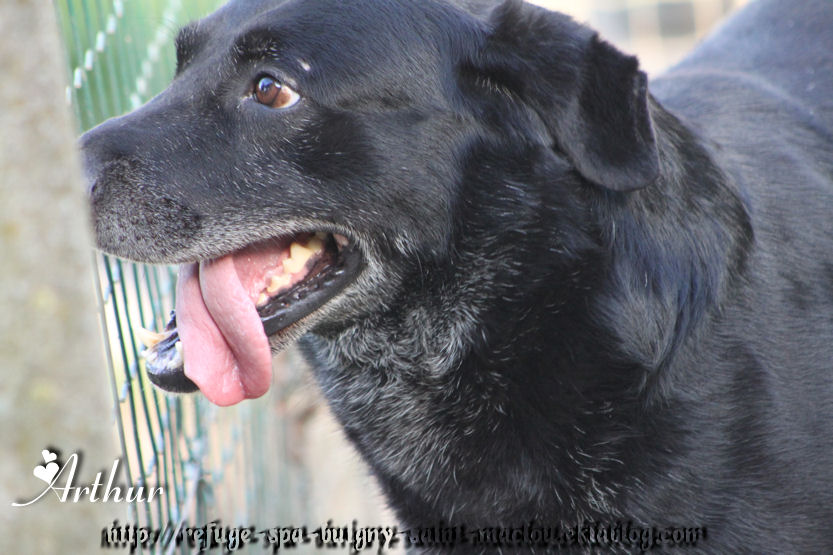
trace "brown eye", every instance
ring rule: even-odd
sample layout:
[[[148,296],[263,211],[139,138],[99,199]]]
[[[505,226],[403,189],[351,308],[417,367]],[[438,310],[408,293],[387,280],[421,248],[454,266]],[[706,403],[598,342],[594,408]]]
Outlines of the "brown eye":
[[[254,97],[258,103],[277,109],[288,108],[295,104],[301,97],[289,87],[281,83],[272,77],[268,76],[263,76],[255,83]]]

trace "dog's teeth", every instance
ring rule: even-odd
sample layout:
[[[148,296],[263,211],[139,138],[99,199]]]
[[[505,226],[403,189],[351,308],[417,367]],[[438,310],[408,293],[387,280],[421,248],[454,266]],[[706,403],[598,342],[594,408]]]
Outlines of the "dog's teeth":
[[[341,248],[346,247],[349,243],[349,241],[347,237],[339,234],[333,234],[334,239],[339,247]]]
[[[298,243],[292,243],[290,247],[290,258],[299,260],[304,263],[313,255],[313,250],[307,246],[302,245]]]
[[[290,257],[283,261],[283,268],[285,272],[290,274],[295,273],[303,269],[307,262],[313,254],[313,251],[306,247],[297,243],[292,243],[290,247]]]
[[[310,249],[315,254],[322,252],[324,248],[324,244],[322,239],[321,239],[316,236],[310,239],[306,245],[306,248]]]
[[[283,261],[283,267],[284,271],[291,274],[297,272],[303,268],[306,261],[293,258],[289,258]]]
[[[176,355],[169,363],[169,368],[178,368],[184,365],[184,356],[182,344],[181,340],[178,340],[174,345]]]
[[[276,275],[271,278],[269,285],[266,290],[269,295],[273,294],[280,289],[285,287],[289,285],[291,281],[291,276],[286,274],[282,274],[280,275]]]
[[[256,307],[259,308],[265,305],[269,300],[269,295],[265,292],[261,292],[258,298],[256,303]]]
[[[137,337],[146,348],[149,349],[153,347],[167,336],[163,333],[155,332],[139,327],[134,330]]]
[[[325,232],[319,231],[314,234],[316,238],[317,238],[322,241],[325,241],[327,237],[327,233]]]

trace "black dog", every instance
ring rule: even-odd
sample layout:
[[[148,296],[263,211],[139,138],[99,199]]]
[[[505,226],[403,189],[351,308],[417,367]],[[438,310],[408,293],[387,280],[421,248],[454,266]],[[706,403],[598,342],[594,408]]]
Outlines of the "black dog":
[[[198,388],[220,405],[259,395],[270,386],[270,353],[298,337],[335,414],[378,478],[403,524],[416,527],[443,523],[469,527],[579,524],[657,527],[643,547],[676,542],[666,527],[705,528],[696,548],[721,552],[833,551],[833,2],[766,0],[752,4],[650,88],[636,62],[564,16],[512,0],[494,7],[423,0],[237,0],[178,34],[178,72],[169,89],[136,112],[107,122],[83,137],[98,243],[108,253],[151,263],[181,263],[177,319],[163,336],[152,339],[148,367],[152,380],[173,391]],[[608,531],[600,546],[634,548],[634,533],[619,542]],[[469,536],[460,549],[481,551]],[[524,542],[508,535],[503,548]]]

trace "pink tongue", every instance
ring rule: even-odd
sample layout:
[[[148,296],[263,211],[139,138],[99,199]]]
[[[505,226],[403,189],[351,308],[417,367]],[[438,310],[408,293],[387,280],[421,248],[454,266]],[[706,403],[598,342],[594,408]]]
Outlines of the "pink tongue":
[[[182,343],[186,374],[209,400],[220,406],[228,406],[249,398],[259,397],[269,389],[272,374],[270,349],[262,324],[250,295],[243,286],[236,270],[233,256],[229,255],[209,262],[180,266],[176,302],[177,327]]]

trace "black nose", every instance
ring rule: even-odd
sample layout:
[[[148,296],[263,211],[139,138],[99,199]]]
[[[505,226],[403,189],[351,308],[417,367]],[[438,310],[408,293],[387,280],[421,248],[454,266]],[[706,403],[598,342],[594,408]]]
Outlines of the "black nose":
[[[106,169],[114,164],[118,164],[135,157],[138,145],[135,133],[131,133],[121,118],[113,118],[90,130],[83,134],[79,140],[79,147],[82,159],[82,165],[87,184],[87,193],[91,196],[95,193],[102,176]]]
[[[88,196],[92,196],[96,188],[97,177],[100,173],[100,167],[99,158],[94,153],[94,148],[92,147],[91,132],[87,132],[78,140],[78,147],[80,152],[83,172],[87,186],[87,192]]]

